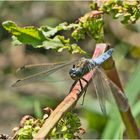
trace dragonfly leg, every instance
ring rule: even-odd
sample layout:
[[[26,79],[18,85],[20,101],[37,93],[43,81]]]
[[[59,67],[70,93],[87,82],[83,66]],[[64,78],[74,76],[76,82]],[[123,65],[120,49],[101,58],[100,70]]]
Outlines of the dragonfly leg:
[[[74,87],[76,84],[78,80],[75,80],[71,87],[69,92],[71,92]]]
[[[81,89],[82,92],[84,90],[83,98],[82,102],[82,106],[84,103],[84,99],[87,91],[87,87],[85,90],[83,87],[81,80],[79,79],[80,80],[75,80],[71,87],[69,92],[71,92],[74,87],[78,81],[79,81]],[[88,85],[88,81],[86,79],[82,78],[82,80],[86,82]]]
[[[81,91],[85,90],[83,88],[83,86],[81,80],[79,78],[80,88],[81,86]]]
[[[83,99],[82,99],[82,106],[84,104],[84,98],[85,98],[86,91],[88,90],[83,88],[83,86],[81,80],[79,80],[80,86],[81,87],[81,91],[83,91]],[[84,90],[84,91],[83,90]]]
[[[88,84],[89,83],[86,79],[82,78],[80,78]]]
[[[84,91],[84,95],[83,95],[84,97],[87,91],[87,87],[85,87]],[[82,78],[82,80],[86,82],[88,85],[89,83],[89,81],[85,80],[87,79]]]
[[[84,104],[84,100],[87,90],[87,88],[85,88],[84,91],[82,103],[82,106]],[[82,78],[80,78],[88,84],[89,83],[86,79]]]

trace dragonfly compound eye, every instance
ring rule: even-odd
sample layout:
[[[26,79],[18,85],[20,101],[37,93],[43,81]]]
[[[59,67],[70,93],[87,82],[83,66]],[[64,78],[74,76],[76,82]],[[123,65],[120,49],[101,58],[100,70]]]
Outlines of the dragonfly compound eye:
[[[78,70],[80,69],[72,68],[69,72],[70,75],[73,80],[77,80],[81,78],[81,71]]]
[[[72,70],[71,68],[69,72],[70,76],[74,76],[75,74],[75,68],[72,68]]]

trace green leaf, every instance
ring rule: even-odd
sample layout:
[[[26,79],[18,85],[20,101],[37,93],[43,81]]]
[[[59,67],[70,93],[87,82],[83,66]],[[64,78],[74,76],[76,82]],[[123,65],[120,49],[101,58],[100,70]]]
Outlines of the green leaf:
[[[94,3],[90,4],[90,8],[93,10],[98,10],[98,4],[97,3],[93,1],[93,2]]]
[[[15,36],[17,40],[25,44],[27,44],[31,45],[35,47],[38,45],[41,45],[42,43],[45,39],[45,38],[41,31],[38,29],[32,26],[22,27],[17,26],[14,22],[10,21],[5,21],[7,22],[3,22],[3,24],[2,24],[4,28]]]
[[[81,49],[77,44],[71,44],[69,39],[66,39],[62,36],[56,36],[52,39],[48,39],[43,42],[42,46],[37,46],[39,47],[43,47],[47,49],[53,49],[59,52],[61,52],[65,49],[66,49],[71,53],[77,53],[86,54],[86,52]]]
[[[52,48],[50,49],[57,49],[63,46],[63,44],[60,40],[58,36],[54,37],[53,39],[49,39],[49,38],[42,42],[44,43],[42,44],[44,47],[44,48],[48,49]],[[41,47],[43,46],[38,46],[38,48]]]
[[[133,115],[136,116],[134,117],[139,116],[140,110],[140,104],[139,100],[134,104],[133,109]]]
[[[18,46],[22,45],[22,41],[21,43],[17,38],[18,37],[12,36],[13,41],[12,42],[13,46]]]
[[[105,13],[109,13],[107,14],[113,15],[111,16],[115,19],[120,17],[122,18],[121,23],[126,24],[131,23],[135,23],[137,19],[138,20],[140,16],[140,14],[139,1],[135,0],[131,1],[127,1],[115,0],[110,0],[105,2],[100,6],[100,10],[104,12]]]
[[[117,130],[119,126],[119,124],[117,120],[115,120],[115,121],[111,119],[109,122],[108,120],[108,122],[105,129],[104,130],[101,137],[103,138],[101,139],[113,139],[115,134],[116,132],[117,134]]]
[[[85,39],[86,35],[90,35],[89,36],[96,40],[96,42],[103,42],[104,40],[103,30],[103,26],[104,22],[103,21],[103,17],[100,15],[97,16],[99,17],[92,17],[92,14],[91,13],[87,13],[87,14],[79,19],[79,26],[76,27],[72,34],[72,37],[77,41]]]
[[[85,36],[86,31],[81,27],[79,27],[73,31],[72,36],[76,41],[78,41],[82,39],[85,39],[86,34]]]
[[[134,73],[134,74],[129,81],[126,87],[126,92],[129,99],[129,102],[132,106],[134,104],[136,99],[137,99],[140,89],[139,82],[140,84],[140,63],[139,63]]]
[[[43,26],[40,28],[43,34],[46,38],[53,36],[60,31],[65,30],[71,30],[69,29],[77,27],[77,24],[73,24],[67,25],[69,24],[65,22],[63,23],[62,23],[55,27],[54,28],[49,26]]]
[[[13,44],[15,45],[19,45],[26,44],[31,45],[35,48],[40,48],[42,47],[48,49],[53,49],[59,52],[63,51],[64,49],[69,51],[71,53],[77,53],[86,54],[86,52],[81,49],[77,44],[71,44],[71,43],[70,39],[65,39],[65,37],[64,36],[56,35],[59,31],[65,30],[69,30],[78,26],[77,24],[69,24],[69,26],[66,22],[58,25],[59,26],[53,27],[55,28],[48,26],[44,26],[40,28],[37,28],[29,26],[25,27],[21,27],[17,26],[14,22],[10,21],[5,21],[7,22],[3,22],[3,27],[12,34]]]
[[[34,108],[35,116],[38,118],[42,118],[43,115],[41,110],[41,106],[39,100],[35,100],[34,103]]]
[[[118,18],[120,17],[123,16],[123,13],[118,13],[113,17]]]

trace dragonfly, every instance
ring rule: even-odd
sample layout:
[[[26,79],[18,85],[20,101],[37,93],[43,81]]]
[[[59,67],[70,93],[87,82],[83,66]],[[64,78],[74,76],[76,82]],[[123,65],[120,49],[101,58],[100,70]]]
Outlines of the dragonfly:
[[[72,67],[69,71],[70,78],[71,77],[74,81],[74,82],[71,87],[70,92],[77,82],[79,82],[81,87],[81,90],[83,90],[83,88],[81,80],[84,80],[87,84],[88,82],[87,80],[82,77],[93,70],[96,70],[94,76],[92,79],[99,102],[101,109],[104,114],[106,114],[106,100],[110,100],[111,94],[115,94],[115,95],[119,101],[119,109],[125,112],[126,111],[127,111],[129,107],[127,98],[123,93],[119,92],[112,92],[110,87],[109,80],[110,80],[105,74],[102,68],[101,69],[101,65],[111,57],[113,52],[113,48],[112,48],[107,51],[95,59],[91,59],[83,58],[75,60],[65,63],[66,62],[58,63],[45,64],[31,65],[26,65],[22,67],[20,67],[17,71],[17,73],[24,73],[23,76],[23,78],[17,80],[12,86],[13,87],[17,87],[32,83],[39,82],[55,73],[56,72],[61,69],[68,66],[72,66]],[[34,70],[34,73],[30,75],[30,70]]]

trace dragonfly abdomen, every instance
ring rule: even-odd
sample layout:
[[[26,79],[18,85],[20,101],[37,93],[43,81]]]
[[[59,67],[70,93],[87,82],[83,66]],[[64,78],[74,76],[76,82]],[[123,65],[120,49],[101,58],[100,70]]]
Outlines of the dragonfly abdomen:
[[[110,49],[104,53],[104,54],[93,60],[94,62],[95,63],[97,64],[95,65],[100,65],[105,62],[105,61],[111,57],[114,49],[112,48]]]

